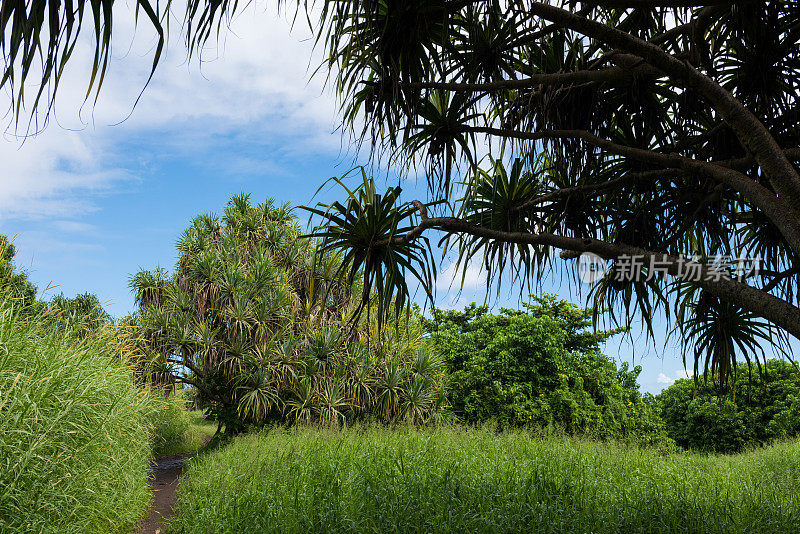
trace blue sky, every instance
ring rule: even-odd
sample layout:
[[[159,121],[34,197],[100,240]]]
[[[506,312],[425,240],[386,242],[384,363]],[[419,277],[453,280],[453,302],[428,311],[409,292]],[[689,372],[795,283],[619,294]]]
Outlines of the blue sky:
[[[17,262],[40,288],[55,285],[47,294],[95,292],[115,316],[125,315],[134,309],[127,278],[140,268],[172,267],[176,258],[174,243],[191,218],[198,213],[220,211],[230,195],[247,191],[255,202],[271,197],[296,204],[308,204],[318,187],[329,177],[343,174],[358,162],[338,130],[336,102],[320,79],[308,79],[318,59],[304,28],[293,28],[275,12],[249,8],[234,24],[224,43],[205,52],[202,63],[189,61],[177,37],[171,43],[166,57],[136,108],[132,107],[147,76],[154,37],[141,27],[134,37],[128,12],[115,16],[117,26],[111,70],[96,106],[81,105],[85,90],[88,50],[84,48],[64,79],[54,119],[43,132],[22,142],[9,128],[0,144],[4,173],[0,180],[0,232],[16,236]],[[644,391],[656,392],[684,373],[678,346],[648,341],[637,331],[631,340],[608,341],[604,351],[619,361],[631,361],[644,367],[640,381]],[[437,306],[456,307],[484,299],[483,279],[476,268],[469,269],[463,292],[458,293],[450,258],[443,259],[437,289]],[[572,286],[549,281],[543,288],[574,302],[583,302]],[[520,292],[511,287],[491,302],[496,306],[516,307]],[[424,190],[412,181],[403,183],[408,198],[424,195]],[[326,190],[319,198],[327,200],[340,193]]]

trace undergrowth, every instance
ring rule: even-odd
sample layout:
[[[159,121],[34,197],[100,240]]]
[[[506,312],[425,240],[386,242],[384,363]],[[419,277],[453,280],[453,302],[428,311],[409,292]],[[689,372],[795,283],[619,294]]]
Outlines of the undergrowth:
[[[167,397],[156,396],[155,408],[150,419],[150,423],[152,435],[153,456],[158,457],[162,456],[193,453],[199,450],[216,431],[216,424],[208,421],[202,416],[202,411],[189,409],[189,404],[182,392],[180,391]]]

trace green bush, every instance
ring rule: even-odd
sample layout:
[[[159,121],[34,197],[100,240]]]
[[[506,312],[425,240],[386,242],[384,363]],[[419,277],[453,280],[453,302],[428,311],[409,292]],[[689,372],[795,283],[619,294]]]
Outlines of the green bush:
[[[3,300],[12,302],[20,314],[31,315],[40,312],[43,308],[43,303],[36,299],[37,288],[29,280],[26,272],[15,269],[14,260],[16,253],[16,249],[12,241],[4,234],[0,234],[0,294]]]
[[[641,449],[612,442],[590,442],[575,438],[535,437],[520,431],[500,433],[476,429],[446,428],[420,430],[373,428],[362,431],[280,430],[239,437],[229,445],[190,463],[178,488],[177,515],[171,525],[171,533],[440,532],[582,532],[611,533],[629,532],[792,533],[800,531],[800,443],[786,444],[740,456],[717,456],[691,453],[661,454],[651,448]]]
[[[150,494],[147,482],[150,452],[145,419],[150,407],[149,396],[134,386],[131,375],[115,352],[114,331],[103,329],[78,339],[40,318],[21,319],[8,305],[1,305],[0,311],[0,532],[123,532],[134,524],[148,506]]]
[[[698,381],[687,379],[678,380],[657,396],[657,401],[669,435],[682,447],[701,450],[723,452],[734,452],[775,440],[800,436],[800,371],[797,366],[782,360],[768,360],[761,371],[748,369],[747,364],[739,364],[736,368],[736,378],[731,388],[724,388],[712,377],[700,377]]]
[[[488,315],[486,307],[469,306],[463,312],[434,309],[432,319],[423,323],[439,353],[444,357],[450,371],[451,403],[456,414],[469,424],[495,420],[503,427],[518,426],[555,427],[573,434],[583,434],[601,438],[631,438],[669,445],[662,423],[652,407],[650,397],[641,396],[636,381],[641,367],[630,370],[626,363],[619,369],[611,359],[600,352],[599,343],[616,332],[593,332],[589,329],[591,312],[547,296],[535,297],[536,305],[526,305],[526,311],[503,310],[497,315]]]
[[[73,332],[79,336],[85,335],[89,332],[100,328],[113,322],[111,316],[103,309],[102,304],[96,295],[87,292],[71,298],[67,297],[62,293],[56,296],[48,303],[48,314],[56,324]]]
[[[217,425],[207,422],[202,416],[200,411],[189,411],[189,402],[185,397],[182,390],[178,390],[177,392],[166,397],[159,395],[155,396],[154,409],[150,417],[150,424],[152,435],[153,456],[157,457],[169,455],[192,453],[198,451],[215,431]]]

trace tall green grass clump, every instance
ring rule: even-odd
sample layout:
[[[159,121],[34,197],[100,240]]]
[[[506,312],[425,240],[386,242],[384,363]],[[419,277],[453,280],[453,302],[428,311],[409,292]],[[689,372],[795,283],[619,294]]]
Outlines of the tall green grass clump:
[[[169,455],[192,453],[198,451],[215,432],[217,425],[204,419],[201,411],[189,409],[189,403],[183,391],[180,390],[166,397],[154,394],[154,407],[149,420],[151,431],[152,448],[154,457]]]
[[[56,325],[47,317],[19,318],[8,304],[0,304],[0,532],[123,532],[130,530],[149,504],[150,492],[147,483],[150,449],[146,417],[151,408],[148,394],[136,388],[117,348],[114,332],[106,327],[79,337]]]
[[[800,443],[786,443],[738,456],[705,455],[688,453],[661,454],[652,449],[554,436],[535,437],[521,431],[496,432],[458,428],[395,431],[373,427],[362,431],[304,430],[279,430],[240,437],[227,446],[192,462],[179,488],[177,516],[171,524],[171,533],[311,532],[661,532],[764,533],[800,532]]]

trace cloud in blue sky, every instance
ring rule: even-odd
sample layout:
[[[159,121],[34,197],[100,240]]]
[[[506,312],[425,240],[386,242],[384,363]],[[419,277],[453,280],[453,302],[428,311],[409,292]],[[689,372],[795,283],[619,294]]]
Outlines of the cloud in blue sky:
[[[660,374],[659,372],[657,379],[657,383],[661,384],[670,385],[676,380],[672,378],[661,372]]]
[[[663,384],[667,386],[671,385],[678,379],[690,378],[692,375],[692,373],[685,369],[678,369],[673,373],[674,377],[666,375],[662,372],[659,373],[656,381],[659,384]]]
[[[202,57],[188,62],[180,34],[173,34],[166,56],[135,110],[133,106],[149,74],[154,34],[141,24],[134,37],[130,13],[115,14],[115,33],[111,66],[96,106],[83,102],[88,78],[90,51],[88,38],[81,42],[61,84],[58,101],[47,130],[24,140],[15,134],[24,133],[24,123],[18,128],[10,124],[0,145],[0,161],[4,161],[4,175],[0,183],[0,222],[12,219],[77,216],[96,208],[96,195],[106,194],[138,178],[119,154],[121,145],[132,139],[157,140],[159,147],[189,155],[207,150],[221,138],[237,137],[243,145],[250,139],[280,136],[282,152],[317,150],[339,151],[340,137],[330,135],[336,124],[336,103],[319,78],[309,81],[309,75],[318,62],[307,28],[298,23],[292,32],[286,19],[273,11],[249,7],[235,20],[221,42],[203,51]],[[259,158],[243,158],[236,154],[217,160],[220,172],[239,173],[255,167],[269,170],[271,154],[265,153]]]

